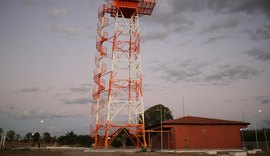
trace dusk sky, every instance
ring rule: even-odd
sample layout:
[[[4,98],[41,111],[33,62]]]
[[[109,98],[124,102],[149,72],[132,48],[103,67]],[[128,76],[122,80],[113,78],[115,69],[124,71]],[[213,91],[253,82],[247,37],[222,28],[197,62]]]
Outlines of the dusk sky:
[[[245,121],[252,124],[248,127],[253,129],[256,122],[257,128],[270,128],[270,0],[158,0],[152,16],[143,16],[140,20],[141,46],[145,109],[158,104],[163,104],[171,109],[175,118],[183,117],[183,97],[185,106],[185,115],[224,119],[228,120]],[[94,102],[91,96],[93,84],[94,57],[96,52],[96,42],[97,10],[104,0],[0,0],[0,127],[6,131],[13,130],[23,136],[29,132],[43,132],[47,131],[53,135],[63,135],[69,131],[73,131],[77,134],[88,134],[90,124],[93,120],[90,114],[91,106]],[[40,120],[44,120],[42,126]]]

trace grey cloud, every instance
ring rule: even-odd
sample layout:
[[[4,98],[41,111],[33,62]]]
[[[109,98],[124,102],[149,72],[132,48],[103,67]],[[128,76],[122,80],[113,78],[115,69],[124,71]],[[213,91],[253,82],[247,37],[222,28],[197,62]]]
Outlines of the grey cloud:
[[[251,39],[256,41],[265,40],[269,40],[270,38],[270,25],[264,25],[264,26],[259,28],[254,32],[250,32],[251,38]]]
[[[226,100],[223,102],[228,103],[232,103],[234,101],[230,100]]]
[[[1,110],[0,113],[8,115],[10,117],[12,117],[19,120],[34,119],[40,118],[41,119],[47,119],[58,118],[75,117],[84,117],[87,115],[85,114],[76,114],[69,112],[45,112],[37,109],[21,110],[15,109],[17,110]]]
[[[167,38],[169,34],[170,31],[168,30],[163,30],[165,31],[150,32],[146,34],[142,35],[142,41],[155,40],[162,39],[160,40]]]
[[[56,24],[51,25],[50,30],[53,32],[55,32],[63,34],[68,38],[79,35],[82,35],[83,34],[83,30],[80,28],[69,27],[61,24],[58,24],[54,23]]]
[[[154,40],[161,40],[167,38],[171,33],[176,32],[181,32],[188,29],[189,28],[183,25],[177,25],[179,26],[171,27],[167,27],[167,29],[164,28],[160,29],[156,29],[155,31],[144,33],[142,39],[143,41]]]
[[[66,15],[68,11],[66,9],[62,8],[56,8],[52,9],[49,13],[49,16],[53,19],[55,20],[60,17]]]
[[[193,39],[188,39],[190,40],[186,40],[178,44],[181,46],[183,46],[191,44],[193,41]]]
[[[233,36],[229,35],[223,35],[225,36],[220,36],[210,37],[204,42],[202,43],[205,44],[209,44],[215,42],[216,42],[223,39],[230,38]]]
[[[264,123],[268,126],[270,126],[270,119],[264,119],[263,122]]]
[[[242,65],[235,65],[237,66],[230,65],[227,65],[220,67],[217,69],[211,72],[213,72],[214,73],[210,73],[204,78],[204,82],[209,82],[213,84],[223,85],[227,85],[234,81],[243,80],[249,79],[259,74],[259,72],[255,69],[253,67]]]
[[[174,14],[173,12],[169,11],[162,11],[165,9],[161,7],[159,4],[159,8],[155,8],[155,9],[159,9],[156,14],[154,14],[150,17],[146,17],[142,18],[143,23],[153,23],[164,26],[165,27],[171,26],[171,25],[175,26],[184,25],[191,26],[194,24],[194,20],[192,14],[187,13],[183,12],[183,13]]]
[[[186,82],[193,82],[198,81],[198,80],[202,74],[202,68],[204,68],[209,63],[201,62],[196,62],[195,60],[189,59],[188,60],[184,60],[180,62],[178,60],[174,60],[171,62],[177,62],[173,64],[165,63],[161,65],[158,66],[162,68],[157,68],[153,70],[160,70],[163,74],[161,77],[164,79],[169,80],[173,82],[185,81]]]
[[[169,2],[170,1],[161,1],[159,2],[158,2],[151,17],[143,17],[142,20],[142,26],[145,26],[145,30],[151,30],[151,32],[147,31],[142,34],[143,35],[142,39],[145,40],[150,40],[163,39],[167,38],[170,34],[175,33],[192,30],[191,29],[195,22],[192,14],[186,13],[185,12],[176,14],[173,13],[172,7]],[[151,27],[150,29],[148,28]]]
[[[214,23],[209,23],[211,24],[207,26],[202,28],[200,32],[200,34],[210,33],[215,32],[222,30],[231,30],[237,26],[238,26],[239,22],[239,20],[235,18],[228,18],[224,19],[217,19],[219,20],[212,22]]]
[[[268,16],[270,15],[270,1],[268,0],[244,0],[240,1],[230,0],[204,0],[196,1],[184,0],[178,1],[180,0],[175,0],[173,1],[169,1],[169,4],[174,7],[172,7],[174,13],[185,12],[199,12],[203,10],[211,10],[216,13],[231,13],[244,12],[250,14],[250,13],[254,13],[256,11],[260,11]]]
[[[200,70],[185,70],[183,69],[179,70],[175,70],[171,69],[173,70],[167,70],[167,76],[166,74],[165,78],[172,79],[173,79],[174,82],[182,81],[183,80],[188,82],[192,81],[197,80],[196,78],[200,75],[202,74]]]
[[[177,0],[173,1],[168,1],[171,6],[172,6],[173,12],[173,13],[186,12],[200,11],[205,8],[205,3],[206,5],[205,1],[199,1],[194,3],[194,0],[193,2],[189,0],[184,0],[178,1],[180,0]]]
[[[163,39],[167,37],[172,33],[193,30],[197,19],[202,11],[207,11],[212,14],[222,16],[217,20],[208,24],[210,25],[202,26],[202,30],[198,32],[201,34],[221,31],[226,34],[237,27],[241,24],[241,19],[239,19],[239,13],[253,14],[255,11],[266,15],[270,17],[270,0],[245,0],[241,1],[229,0],[202,0],[198,1],[182,0],[169,0],[165,1],[158,2],[153,13],[151,17],[146,17],[142,19],[144,23],[150,23],[149,26],[151,25],[151,29],[155,30],[156,33],[149,33],[145,35],[145,40],[159,39]],[[269,27],[264,27],[266,28],[259,29],[254,33],[253,38],[258,39],[269,39]],[[161,26],[161,30],[157,29],[157,27]]]
[[[23,88],[15,92],[23,92],[27,93],[34,92],[39,92],[42,90],[40,88],[36,87],[33,87],[29,88]]]
[[[236,6],[232,7],[231,7],[229,11],[235,12],[239,12],[252,13],[260,11],[261,12],[270,17],[270,1],[268,0],[247,0],[243,1],[239,1]],[[235,2],[234,0],[233,2]]]
[[[71,100],[65,99],[61,100],[65,103],[63,104],[83,104],[81,105],[86,104],[90,104],[95,102],[95,101],[90,99],[90,97],[86,97],[88,98],[78,98]]]
[[[256,101],[260,102],[260,104],[270,104],[270,95],[265,95],[267,96],[259,96],[255,97]]]
[[[254,48],[254,49],[249,50],[245,52],[247,55],[261,61],[269,61],[270,59],[270,51],[266,51],[262,49],[258,48]]]
[[[66,23],[66,22],[62,17],[70,13],[67,9],[63,8],[54,8],[49,11],[50,23],[49,26],[50,31],[64,35],[65,38],[71,40],[76,40],[87,37],[94,37],[95,32],[94,31],[90,31],[88,30],[92,30],[93,27],[97,27],[96,26],[93,22],[85,22],[83,26],[82,25],[77,27],[74,26]],[[71,17],[72,15],[72,14],[68,16]]]
[[[40,3],[40,1],[36,0],[22,0],[23,3],[30,6],[38,6]]]
[[[228,8],[234,6],[232,5],[238,3],[232,0],[224,0],[220,1],[212,0],[204,0],[196,1],[184,0],[178,1],[180,0],[175,0],[173,1],[169,1],[170,3],[173,7],[174,13],[185,12],[199,12],[206,9],[211,10],[218,12],[220,12],[228,10]]]
[[[148,92],[153,91],[154,86],[153,86],[149,84],[144,84],[143,86],[143,90],[144,92]]]
[[[76,40],[80,38],[90,37],[94,37],[95,36],[93,31],[89,31],[89,28],[87,27],[75,27],[69,26],[62,24],[60,24],[56,22],[55,22],[50,25],[50,30],[53,32],[58,33],[64,35],[66,39],[72,40]]]
[[[42,0],[21,0],[22,3],[29,6],[33,7],[37,7],[46,6],[46,7],[54,5],[52,1]]]
[[[91,91],[90,89],[92,85],[91,83],[84,83],[77,85],[73,85],[67,89],[63,89],[63,92],[60,92],[53,95],[52,97],[62,100],[65,103],[69,104],[76,102],[73,100],[68,100],[66,99],[72,95],[76,95],[76,96],[80,95],[84,95],[83,96],[87,94],[87,95],[92,92]],[[77,98],[77,102],[82,103],[84,103],[82,99],[80,102]]]
[[[90,84],[82,84],[77,87],[71,87],[70,90],[71,92],[83,94],[90,93]]]
[[[174,64],[166,63],[158,66],[162,68],[152,68],[153,71],[155,71],[155,74],[162,73],[160,77],[161,78],[172,83],[184,82],[202,85],[228,85],[236,81],[250,79],[260,74],[260,72],[252,67],[244,65],[217,65],[214,63],[205,62],[201,62],[196,60],[183,60],[179,61],[173,60]]]
[[[171,24],[168,26],[160,28],[153,28],[150,32],[146,32],[143,34],[141,35],[143,36],[142,39],[143,41],[154,40],[162,40],[168,37],[170,34],[175,33],[179,33],[185,31],[189,31],[191,29],[187,24],[183,23],[182,24],[172,25]]]

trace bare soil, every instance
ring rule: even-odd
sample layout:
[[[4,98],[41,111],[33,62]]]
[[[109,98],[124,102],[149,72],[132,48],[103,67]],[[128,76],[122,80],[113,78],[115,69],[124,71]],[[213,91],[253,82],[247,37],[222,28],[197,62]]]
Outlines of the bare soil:
[[[156,153],[150,152],[138,153],[114,152],[110,153],[106,152],[92,152],[94,153],[80,151],[76,150],[72,151],[57,151],[39,150],[34,150],[36,151],[30,150],[32,151],[4,151],[0,152],[0,155],[3,156],[177,156],[181,155],[194,156],[203,156],[206,154],[193,153],[183,154],[179,154],[173,153],[175,154],[163,153]]]
[[[43,144],[42,143],[41,148],[33,147],[32,148],[32,144],[28,143],[20,143],[16,142],[11,143],[9,141],[6,145],[6,149],[4,150],[0,150],[0,156],[208,156],[207,154],[203,153],[198,153],[200,152],[194,153],[190,152],[186,153],[171,153],[149,152],[134,152],[136,151],[128,152],[122,152],[121,150],[117,149],[117,151],[111,152],[100,150],[101,151],[94,150],[87,148],[74,148],[70,147],[64,148],[59,147],[49,149],[44,147],[52,147],[55,145],[51,144]],[[270,152],[263,152],[255,154],[251,154],[248,156],[270,156]],[[228,152],[219,152],[218,155],[228,155]]]

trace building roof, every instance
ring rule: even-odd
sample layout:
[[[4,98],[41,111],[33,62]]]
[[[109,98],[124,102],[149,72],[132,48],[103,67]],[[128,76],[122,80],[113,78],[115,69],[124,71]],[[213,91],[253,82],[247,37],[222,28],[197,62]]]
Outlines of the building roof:
[[[170,124],[170,125],[174,124],[189,125],[249,125],[249,123],[238,121],[234,121],[226,120],[216,119],[200,117],[188,116],[187,116],[173,120],[168,120],[163,122],[164,126],[166,123],[166,125]]]

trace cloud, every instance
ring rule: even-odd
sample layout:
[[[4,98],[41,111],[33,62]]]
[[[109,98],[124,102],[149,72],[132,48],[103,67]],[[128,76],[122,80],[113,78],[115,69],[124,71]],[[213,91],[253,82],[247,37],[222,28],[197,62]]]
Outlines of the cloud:
[[[1,115],[2,114],[5,114],[9,116],[19,120],[36,119],[47,119],[58,118],[75,117],[85,117],[89,115],[85,114],[79,113],[63,112],[52,112],[46,111],[46,112],[39,109],[20,110],[18,110],[20,109],[10,109],[6,110],[0,110]]]
[[[61,24],[59,24],[55,23],[51,25],[50,30],[53,32],[59,33],[65,35],[66,38],[70,38],[69,39],[74,37],[77,36],[85,35],[86,34],[90,32],[85,32],[87,31],[79,27],[75,28],[76,27],[71,27]]]
[[[192,59],[184,60],[181,61],[176,59],[171,62],[175,62],[173,63],[161,63],[158,65],[156,65],[151,69],[150,70],[155,72],[155,74],[159,74],[159,76],[161,79],[168,80],[174,83],[177,82],[183,81],[188,82],[197,82],[200,77],[201,76],[203,71],[202,70],[205,66],[209,66],[207,62],[199,62]]]
[[[226,66],[222,66],[214,70],[205,77],[203,81],[205,82],[209,82],[213,84],[222,85],[227,85],[231,83],[236,81],[249,79],[259,74],[259,72],[251,66],[239,65],[233,66],[235,65],[224,65]]]
[[[242,65],[232,65],[228,64],[218,65],[213,62],[212,63],[208,62],[204,62],[192,59],[186,60],[177,60],[171,61],[175,63],[163,63],[157,66],[160,68],[154,67],[150,70],[155,71],[155,75],[159,75],[159,78],[174,83],[184,82],[202,85],[228,85],[232,83],[237,81],[250,79],[256,76],[260,73],[259,71],[250,66]]]
[[[269,17],[270,13],[270,1],[268,0],[259,0],[261,1],[255,0],[244,0],[244,1],[226,0],[219,1],[213,0],[204,0],[196,1],[194,4],[194,1],[187,0],[183,0],[179,1],[180,0],[176,0],[172,1],[168,1],[168,2],[172,7],[174,13],[189,12],[200,12],[204,10],[210,10],[214,12],[215,13],[236,13],[243,12],[249,14],[251,14],[257,11],[261,12]]]
[[[265,40],[269,40],[270,38],[270,25],[265,25],[261,27],[256,30],[255,32],[249,31],[250,36],[251,34],[251,39],[257,41]]]
[[[69,18],[73,16],[74,12],[69,12],[67,9],[63,8],[54,8],[50,10],[48,14],[50,19],[49,22],[49,27],[50,31],[56,33],[64,35],[65,38],[70,40],[70,39],[74,41],[74,39],[79,39],[87,37],[94,37],[95,35],[94,31],[90,31],[88,30],[92,30],[93,27],[96,27],[96,24],[92,22],[83,21],[82,23],[78,24],[78,22],[70,22],[71,18]],[[76,16],[86,16],[87,19],[87,15],[83,14],[76,14]],[[70,15],[65,18],[63,17],[68,14]]]
[[[165,31],[150,32],[146,34],[142,35],[143,36],[142,39],[144,41],[155,40],[162,39],[160,40],[167,38],[169,34],[169,31],[163,30]]]
[[[169,24],[166,24],[166,22],[161,22],[164,20],[160,20],[158,21],[162,24],[159,26],[145,29],[149,31],[145,31],[142,35],[142,40],[144,41],[153,40],[157,40],[161,39],[162,40],[166,38],[171,34],[175,33],[179,33],[191,30],[191,25],[193,25],[193,23],[189,22],[185,23],[185,21],[179,22],[180,23],[169,22]],[[180,20],[175,20],[178,21],[182,21]],[[167,20],[169,19],[164,19]]]
[[[91,92],[90,87],[91,89],[92,84],[90,83],[83,83],[81,84],[73,85],[67,89],[63,89],[62,92],[56,93],[51,97],[56,98],[59,100],[60,100],[66,104],[80,104],[95,103],[95,101],[92,101],[89,96],[89,98],[79,98],[71,100],[69,99],[72,95],[77,96],[83,96],[87,95],[88,96]]]
[[[270,119],[264,119],[263,122],[264,123],[268,126],[270,126]]]
[[[38,6],[40,3],[40,1],[36,0],[22,0],[23,3],[30,6]]]
[[[71,86],[70,91],[74,93],[78,93],[83,94],[90,93],[90,84],[82,84],[76,87],[72,87]]]
[[[270,95],[265,95],[267,96],[259,96],[255,97],[256,101],[260,102],[260,104],[270,104]]]
[[[207,0],[202,0],[194,2],[189,0],[184,0],[178,1],[180,0],[175,0],[173,1],[169,1],[169,3],[172,7],[173,11],[173,13],[190,12],[200,12],[204,10],[208,10],[221,11],[228,7],[228,6],[230,3],[231,2],[227,0],[223,1]]]
[[[262,49],[258,48],[253,48],[255,49],[251,49],[245,52],[247,55],[255,59],[262,61],[270,61],[270,51],[266,51]]]
[[[49,16],[54,20],[58,19],[58,18],[67,14],[68,12],[66,9],[62,8],[56,8],[52,9],[49,13]]]
[[[230,8],[229,11],[236,12],[243,12],[251,14],[255,12],[261,12],[267,16],[270,17],[270,1],[268,0],[247,0],[243,1],[238,1],[235,6]],[[237,2],[235,1],[231,0],[234,2]]]
[[[61,100],[65,103],[63,104],[83,104],[81,105],[87,104],[91,104],[96,102],[93,100],[92,101],[90,97],[86,97],[88,98],[78,98],[71,100],[65,99]]]
[[[223,35],[225,36],[221,36],[209,37],[205,42],[204,40],[203,44],[208,44],[213,43],[219,41],[223,39],[230,38],[233,36],[229,35]]]
[[[39,92],[42,90],[40,88],[36,87],[33,87],[29,88],[23,88],[15,92],[21,92],[28,93],[35,92]]]
[[[144,17],[141,19],[143,24],[142,23],[143,30],[145,30],[146,31],[142,33],[142,40],[144,41],[161,39],[162,40],[166,38],[171,34],[175,33],[179,33],[191,30],[192,26],[194,25],[194,21],[195,21],[192,14],[186,13],[176,13],[178,14],[173,13],[173,11],[172,7],[169,2],[170,1],[159,1],[155,7],[154,11],[151,17]],[[151,29],[148,28],[151,27]]]
[[[239,19],[238,19],[235,17],[230,17],[226,16],[225,18],[219,18],[212,22],[208,25],[202,28],[200,32],[199,33],[199,34],[203,34],[215,32],[227,30],[231,30],[237,26],[239,25]]]
[[[270,0],[263,0],[259,1],[255,0],[246,0],[242,1],[228,0],[217,1],[213,0],[202,0],[194,2],[189,0],[169,0],[167,1],[159,1],[155,7],[153,13],[151,17],[146,17],[142,18],[143,24],[148,26],[146,27],[151,27],[151,32],[144,33],[142,39],[145,40],[155,40],[159,39],[163,40],[173,33],[188,32],[196,32],[198,28],[199,34],[204,34],[220,32],[224,34],[223,36],[233,30],[237,28],[242,28],[243,23],[246,20],[242,18],[249,15],[254,16],[254,13],[270,17],[270,4]],[[262,29],[258,29],[255,34],[253,38],[260,39],[269,39],[269,27],[265,27]],[[200,20],[206,16],[210,17],[204,22]],[[218,39],[216,38],[209,38],[212,39]]]

